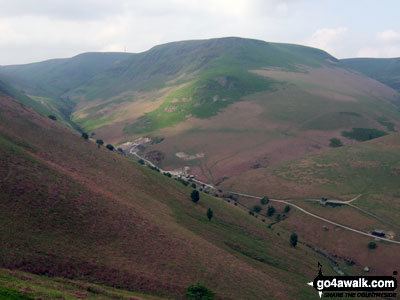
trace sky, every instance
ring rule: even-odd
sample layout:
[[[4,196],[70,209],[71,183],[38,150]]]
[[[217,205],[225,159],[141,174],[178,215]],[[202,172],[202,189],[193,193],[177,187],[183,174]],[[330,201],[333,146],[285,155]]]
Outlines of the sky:
[[[199,39],[232,36],[254,38],[272,42],[294,43],[316,47],[327,51],[338,58],[359,57],[400,57],[400,1],[396,0],[210,0],[11,0],[0,0],[0,65],[27,63],[53,58],[70,57],[83,52],[102,51],[115,51],[142,52],[156,45],[177,40]]]

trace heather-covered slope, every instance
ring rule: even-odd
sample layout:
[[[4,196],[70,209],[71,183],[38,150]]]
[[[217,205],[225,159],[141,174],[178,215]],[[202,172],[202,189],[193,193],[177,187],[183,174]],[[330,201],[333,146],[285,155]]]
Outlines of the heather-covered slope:
[[[1,180],[0,199],[0,239],[2,246],[0,250],[0,265],[7,268],[18,269],[34,273],[71,278],[104,284],[131,290],[175,297],[182,295],[187,286],[196,282],[201,282],[216,292],[219,297],[242,299],[269,298],[286,299],[291,296],[308,299],[314,291],[306,286],[305,282],[314,275],[314,266],[324,259],[305,247],[291,248],[288,242],[288,232],[280,230],[280,236],[275,235],[266,225],[235,206],[202,194],[199,204],[195,205],[189,198],[190,190],[171,179],[140,166],[126,158],[102,148],[98,149],[93,143],[84,140],[50,119],[42,117],[3,94],[0,99],[0,176]],[[215,217],[210,223],[205,215],[208,206],[214,210]]]

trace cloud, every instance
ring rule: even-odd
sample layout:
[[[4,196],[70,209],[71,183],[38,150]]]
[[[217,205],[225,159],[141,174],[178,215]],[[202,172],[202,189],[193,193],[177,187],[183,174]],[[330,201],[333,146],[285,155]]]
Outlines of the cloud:
[[[123,12],[127,1],[99,0],[39,0],[15,0],[11,1],[7,0],[0,0],[0,16],[5,17],[16,17],[35,16],[46,17],[54,19],[65,19],[82,20],[103,18]]]
[[[358,35],[354,28],[345,23],[340,27],[324,27],[327,18],[334,18],[335,14],[325,14],[326,7],[317,0],[161,0],[0,0],[0,64],[24,63],[58,57],[68,57],[82,52],[93,51],[124,51],[125,47],[130,52],[144,51],[157,44],[180,40],[230,36],[238,36],[261,39],[266,41],[293,42],[321,48],[338,57],[353,55],[360,49]],[[392,29],[381,33],[379,43],[395,42],[398,38],[398,33]],[[365,43],[364,47],[376,48],[374,44]],[[373,37],[376,44],[378,38]],[[397,51],[395,47],[390,53]]]
[[[348,31],[347,27],[337,27],[335,28],[322,28],[315,31],[310,38],[305,41],[306,45],[312,46],[326,51],[333,55],[337,55],[341,52],[342,44],[343,39]]]
[[[143,51],[157,44],[178,40],[230,36],[239,36],[266,39],[267,34],[274,31],[273,22],[289,13],[292,3],[303,0],[235,0],[233,4],[232,0],[148,0],[144,1],[122,0],[0,0],[0,64],[23,63],[57,57],[66,57],[88,51],[123,51],[138,52]]]
[[[378,40],[379,40],[386,43],[399,43],[400,41],[400,33],[390,29],[391,30],[386,30],[382,32],[379,32],[377,35]]]
[[[377,33],[372,43],[366,45],[360,49],[357,53],[357,57],[400,57],[400,32],[390,29]]]

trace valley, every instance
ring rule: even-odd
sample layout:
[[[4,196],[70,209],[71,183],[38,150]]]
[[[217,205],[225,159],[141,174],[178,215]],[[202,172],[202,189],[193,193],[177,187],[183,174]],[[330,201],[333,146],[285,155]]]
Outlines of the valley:
[[[2,227],[0,257],[0,292],[49,299],[55,295],[66,298],[131,299],[183,299],[189,286],[200,283],[213,291],[218,299],[310,299],[316,292],[306,285],[316,274],[318,263],[324,265],[324,274],[353,275],[357,274],[390,275],[400,258],[400,134],[400,96],[396,81],[399,74],[393,61],[378,62],[339,60],[322,50],[298,45],[266,42],[258,40],[231,37],[227,38],[175,42],[157,46],[140,53],[85,53],[71,58],[0,67],[0,222]],[[297,246],[290,245],[289,239],[294,232],[299,238]],[[200,201],[192,201],[193,190],[199,191]]]

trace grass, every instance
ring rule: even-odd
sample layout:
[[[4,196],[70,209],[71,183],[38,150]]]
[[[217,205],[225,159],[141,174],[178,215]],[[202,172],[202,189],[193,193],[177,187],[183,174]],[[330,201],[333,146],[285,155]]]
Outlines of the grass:
[[[395,126],[396,125],[392,122],[388,120],[384,117],[380,117],[379,119],[378,117],[378,122],[383,126],[389,131],[394,132],[396,131]]]
[[[271,90],[273,85],[272,81],[263,78],[254,74],[239,69],[224,68],[209,70],[200,75],[198,79],[173,92],[166,97],[166,99],[160,107],[153,111],[146,114],[135,123],[129,125],[123,130],[127,133],[138,133],[149,132],[175,125],[185,120],[190,117],[204,118],[208,118],[215,115],[224,108],[246,95],[265,90]]]
[[[311,156],[297,161],[286,163],[275,170],[275,174],[282,176],[287,179],[293,181],[303,184],[318,184],[336,196],[351,194],[356,195],[362,193],[395,193],[399,191],[398,181],[395,175],[399,166],[399,137],[397,134],[384,137],[378,140],[367,142],[350,147],[348,146],[333,149],[323,154]]]
[[[73,118],[73,121],[77,123],[81,127],[85,129],[86,131],[90,132],[96,129],[112,122],[117,116],[115,115],[107,115],[101,117],[91,118],[89,119],[87,118],[83,120],[78,118]]]
[[[45,300],[56,299],[62,299],[69,300],[82,298],[87,299],[144,299],[152,300],[163,299],[158,297],[114,288],[108,286],[95,284],[82,281],[72,280],[63,278],[40,276],[16,270],[0,269],[0,299],[20,300],[41,299]]]

